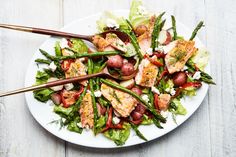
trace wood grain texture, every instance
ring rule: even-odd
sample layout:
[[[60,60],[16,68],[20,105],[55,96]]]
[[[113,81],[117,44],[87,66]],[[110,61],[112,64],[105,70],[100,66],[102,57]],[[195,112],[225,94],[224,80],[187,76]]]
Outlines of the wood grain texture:
[[[56,138],[41,127],[32,117],[28,109],[23,95],[17,95],[12,97],[6,97],[1,99],[2,105],[1,103],[0,120],[1,118],[0,127],[0,156],[4,157],[37,156],[35,157],[56,156],[60,157],[64,156],[64,142]],[[1,73],[1,90],[13,89],[23,86],[26,69],[33,54],[37,48],[47,37],[45,36],[35,35],[28,33],[5,30],[0,29],[1,34],[0,38],[1,42],[1,52]],[[1,16],[0,23],[8,23],[26,25],[32,25],[41,27],[58,28],[62,26],[59,18],[60,7],[58,2],[53,0],[43,3],[40,1],[22,0],[24,1],[13,0],[8,1],[1,1]]]
[[[31,156],[48,156],[71,157],[84,156],[89,157],[96,156],[110,156],[114,157],[131,156],[138,156],[142,157],[153,156],[160,156],[167,157],[178,156],[182,157],[197,156],[206,157],[211,156],[218,157],[227,156],[232,157],[236,156],[236,82],[235,60],[236,56],[234,48],[236,37],[236,12],[234,8],[236,5],[236,1],[232,0],[228,0],[224,2],[219,0],[180,0],[176,1],[170,0],[143,0],[148,9],[155,11],[166,11],[170,14],[174,14],[178,20],[182,22],[190,28],[194,28],[200,20],[204,20],[206,25],[205,29],[201,30],[198,35],[205,44],[211,53],[211,72],[218,86],[211,86],[207,96],[200,107],[194,115],[177,129],[163,137],[145,144],[121,149],[92,149],[67,143],[56,138],[41,127],[31,116],[26,106],[25,100],[23,95],[17,95],[13,97],[0,98],[0,157]],[[49,1],[36,0],[32,1],[26,0],[19,1],[15,0],[4,1],[0,0],[1,4],[0,15],[0,23],[6,23],[28,25],[57,29],[74,20],[106,10],[129,9],[130,0],[98,0],[94,1],[84,0],[47,0]],[[6,30],[0,30],[0,90],[12,89],[23,86],[26,69],[32,54],[47,37]]]

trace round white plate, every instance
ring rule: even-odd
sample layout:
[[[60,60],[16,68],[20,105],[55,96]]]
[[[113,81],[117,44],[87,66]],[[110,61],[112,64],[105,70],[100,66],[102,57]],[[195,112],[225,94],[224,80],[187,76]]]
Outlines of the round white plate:
[[[101,134],[94,136],[92,131],[88,131],[84,130],[82,134],[75,133],[69,131],[65,128],[60,129],[60,126],[55,124],[48,124],[52,121],[61,118],[53,112],[53,106],[51,102],[46,103],[42,103],[34,99],[32,91],[25,94],[25,95],[29,110],[38,123],[47,130],[54,135],[66,141],[76,144],[90,147],[101,148],[112,148],[117,147],[114,142],[106,138]],[[207,93],[208,85],[204,84],[197,92],[197,96],[190,98],[185,98],[182,102],[186,108],[188,113],[184,116],[177,116],[177,125],[173,121],[171,115],[168,116],[167,123],[163,125],[164,129],[157,129],[154,125],[144,126],[139,127],[140,130],[149,141],[157,138],[161,136],[166,134],[172,130],[176,128],[190,117],[196,110],[200,105],[204,98]],[[76,20],[60,30],[70,32],[81,34],[92,34],[97,32],[96,26],[96,22],[100,17],[102,13],[94,15],[82,19]],[[37,58],[42,58],[42,56],[38,50],[37,50],[34,55],[28,67],[28,68],[25,80],[25,86],[29,86],[34,85],[35,81],[36,71],[43,67],[38,68],[34,61]],[[45,50],[51,54],[54,54],[54,42],[61,39],[52,37],[43,43],[40,47],[41,49]],[[136,136],[132,130],[130,136],[123,147],[139,144],[146,142]],[[187,28],[181,23],[177,21],[177,30],[178,34],[182,35],[187,38],[189,38],[192,31]],[[121,10],[113,12],[117,15],[127,17],[129,11]],[[200,40],[197,38],[195,39],[197,47],[204,47]],[[205,68],[208,73],[210,71],[209,66]],[[166,17],[168,22],[170,20],[169,17]],[[170,25],[170,23],[166,25]]]

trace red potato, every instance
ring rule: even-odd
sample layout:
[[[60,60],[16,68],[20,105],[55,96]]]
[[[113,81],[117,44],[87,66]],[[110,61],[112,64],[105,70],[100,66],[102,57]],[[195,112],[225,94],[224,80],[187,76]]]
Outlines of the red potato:
[[[180,86],[186,83],[187,79],[187,76],[185,72],[178,72],[174,74],[173,78],[173,82],[175,86]]]
[[[160,94],[158,98],[158,106],[159,110],[166,111],[168,109],[171,97],[169,94]]]
[[[129,63],[127,63],[123,64],[123,66],[121,68],[122,75],[127,76],[133,74],[135,70],[134,71],[134,67],[133,64]]]
[[[142,114],[144,114],[146,111],[146,107],[144,105],[140,104],[138,104],[135,108],[135,110],[133,110]]]
[[[159,35],[158,42],[163,45],[166,45],[170,43],[172,39],[171,35],[168,31],[164,30],[163,30],[161,31],[160,31]]]
[[[134,111],[131,113],[131,115],[132,119],[136,121],[137,120],[141,119],[143,116],[144,115],[138,112]]]
[[[134,79],[129,79],[131,80],[128,80],[120,82],[120,85],[128,89],[130,89],[134,87],[135,83]]]
[[[61,96],[59,94],[55,93],[54,92],[51,96],[51,100],[52,100],[54,104],[58,105],[61,104]]]
[[[115,55],[113,56],[109,56],[108,58],[107,65],[108,67],[117,68],[121,68],[123,64],[123,58],[119,55]]]
[[[142,94],[142,90],[141,89],[137,87],[134,87],[130,90],[132,91],[139,95],[141,95]]]

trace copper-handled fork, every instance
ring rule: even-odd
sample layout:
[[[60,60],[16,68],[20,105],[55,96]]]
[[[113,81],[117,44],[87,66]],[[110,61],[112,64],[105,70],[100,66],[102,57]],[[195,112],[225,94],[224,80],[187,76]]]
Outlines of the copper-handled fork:
[[[122,31],[112,30],[106,31],[102,33],[93,35],[83,35],[71,33],[59,31],[46,29],[41,28],[31,27],[15,25],[4,24],[0,24],[0,28],[3,28],[15,30],[29,32],[39,34],[55,36],[71,38],[77,38],[86,40],[90,42],[93,42],[93,38],[95,35],[99,35],[104,37],[105,35],[109,33],[113,33],[117,35],[122,41],[126,41],[129,40],[129,36],[125,33],[121,32]]]
[[[15,90],[2,93],[0,93],[0,97],[2,97],[16,94],[31,91],[38,90],[40,89],[52,87],[62,85],[69,83],[72,83],[84,80],[91,78],[100,76],[104,76],[115,79],[120,80],[127,80],[131,79],[136,75],[136,71],[132,74],[128,76],[111,75],[108,71],[107,67],[106,67],[100,72],[88,75],[76,77],[64,79],[62,80],[54,81],[43,84],[27,87]]]

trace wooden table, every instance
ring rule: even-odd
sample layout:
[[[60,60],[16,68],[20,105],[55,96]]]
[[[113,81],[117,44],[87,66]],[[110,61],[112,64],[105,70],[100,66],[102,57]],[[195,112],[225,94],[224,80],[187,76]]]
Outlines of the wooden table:
[[[192,29],[201,19],[205,21],[206,27],[200,31],[199,36],[211,53],[211,70],[217,86],[211,86],[208,93],[201,106],[193,116],[177,129],[165,136],[149,143],[124,149],[111,150],[97,149],[92,149],[74,145],[56,138],[41,127],[32,117],[27,107],[23,94],[10,97],[0,98],[0,156],[3,157],[62,157],[93,156],[113,156],[126,157],[139,156],[144,157],[151,156],[170,157],[177,156],[182,157],[199,156],[203,157],[207,156],[220,157],[227,156],[236,157],[236,151],[236,64],[235,60],[236,56],[235,48],[236,42],[236,13],[235,9],[236,5],[236,0],[230,0],[224,1],[218,0],[145,0],[145,3],[150,10],[162,11],[165,10],[169,13],[176,15],[176,18],[182,21]],[[129,0],[52,0],[0,0],[0,23],[7,23],[58,29],[72,21],[104,10],[129,9]],[[24,80],[26,69],[33,54],[43,41],[47,39],[46,36],[0,29],[0,90],[3,91],[24,86]]]

